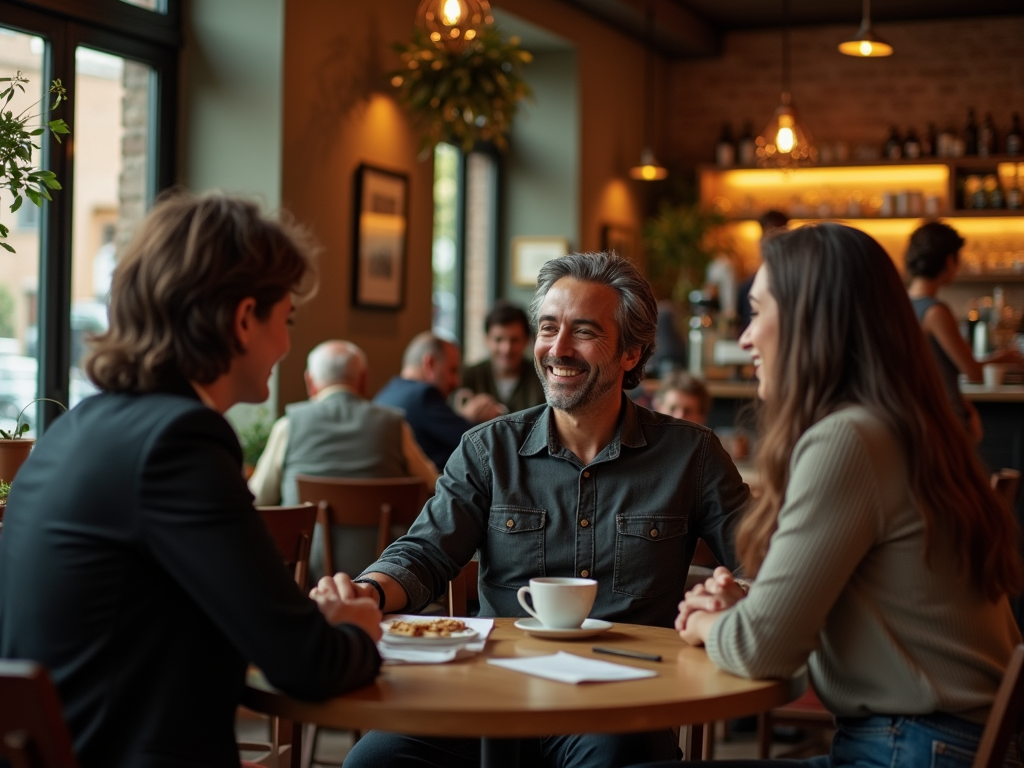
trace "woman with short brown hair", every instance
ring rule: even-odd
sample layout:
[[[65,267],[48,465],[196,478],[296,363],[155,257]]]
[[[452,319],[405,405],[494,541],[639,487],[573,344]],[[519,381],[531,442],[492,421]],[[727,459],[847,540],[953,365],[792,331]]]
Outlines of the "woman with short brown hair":
[[[113,273],[109,330],[97,339],[86,370],[102,391],[60,417],[39,441],[12,488],[0,540],[0,658],[26,658],[45,664],[55,681],[82,768],[154,766],[239,766],[233,726],[248,664],[256,664],[276,686],[299,698],[322,699],[371,682],[378,669],[379,612],[375,601],[357,597],[347,575],[322,580],[311,600],[299,591],[254,507],[241,472],[241,448],[223,413],[235,403],[265,401],[272,367],[288,350],[292,297],[311,292],[314,281],[311,252],[290,228],[264,218],[253,204],[221,195],[175,195],[159,202],[145,220]]]

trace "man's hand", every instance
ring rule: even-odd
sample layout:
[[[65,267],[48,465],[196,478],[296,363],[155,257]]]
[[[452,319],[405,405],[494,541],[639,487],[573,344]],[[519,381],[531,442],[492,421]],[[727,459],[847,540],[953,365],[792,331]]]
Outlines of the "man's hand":
[[[679,603],[679,614],[675,622],[675,627],[685,641],[694,645],[703,644],[714,618],[713,614],[719,613],[731,607],[745,597],[746,592],[726,567],[718,566],[710,578],[687,592],[683,601]],[[697,614],[703,614],[702,619],[697,619]],[[710,617],[712,621],[707,621],[704,617]]]
[[[476,424],[482,423],[501,415],[508,413],[508,409],[487,393],[479,393],[468,398],[458,408],[461,415],[468,420]]]
[[[356,625],[368,634],[375,642],[380,640],[382,633],[380,625],[382,614],[378,607],[378,598],[371,585],[355,585],[347,574],[339,573],[332,577],[324,576],[310,592],[310,596],[317,604],[320,611],[330,624],[348,623]],[[372,597],[361,592],[357,587],[364,587],[374,592]]]

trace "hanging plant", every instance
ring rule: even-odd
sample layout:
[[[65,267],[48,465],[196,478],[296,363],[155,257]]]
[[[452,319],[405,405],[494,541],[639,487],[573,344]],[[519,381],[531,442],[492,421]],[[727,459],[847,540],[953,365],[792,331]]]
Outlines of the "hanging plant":
[[[532,91],[522,76],[522,67],[532,60],[532,55],[520,47],[520,39],[514,36],[507,38],[494,27],[487,27],[462,51],[453,51],[435,46],[418,27],[415,31],[413,43],[394,45],[401,56],[402,68],[390,74],[391,82],[398,92],[398,98],[406,106],[423,135],[423,150],[429,149],[441,142],[451,142],[460,145],[464,151],[470,151],[477,141],[491,142],[501,150],[507,149],[507,136],[521,100],[532,97]]]
[[[716,231],[724,222],[724,217],[716,213],[704,210],[695,204],[682,204],[675,206],[663,200],[656,215],[646,221],[644,228],[644,243],[648,253],[650,278],[653,283],[679,303],[685,303],[690,290],[700,287],[703,283],[706,271],[715,254],[726,245],[715,238]]]

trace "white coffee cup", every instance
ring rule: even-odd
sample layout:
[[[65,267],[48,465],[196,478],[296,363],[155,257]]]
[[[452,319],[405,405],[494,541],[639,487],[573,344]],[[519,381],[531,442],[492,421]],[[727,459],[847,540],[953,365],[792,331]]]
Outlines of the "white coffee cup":
[[[597,591],[597,582],[591,579],[566,577],[532,578],[527,586],[519,589],[517,596],[522,607],[545,627],[551,629],[575,629],[580,627],[588,616],[595,600]],[[533,606],[527,605],[527,594],[532,600]]]
[[[983,379],[986,387],[997,387],[1002,385],[1007,367],[1005,364],[1000,364],[991,363],[983,365]]]

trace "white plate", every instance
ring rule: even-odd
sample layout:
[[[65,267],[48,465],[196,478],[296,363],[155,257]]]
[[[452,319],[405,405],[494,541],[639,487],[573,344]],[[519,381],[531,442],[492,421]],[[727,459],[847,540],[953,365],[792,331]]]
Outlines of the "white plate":
[[[585,620],[580,628],[572,629],[552,629],[544,627],[535,617],[517,620],[514,626],[533,636],[550,639],[580,639],[593,636],[604,632],[613,627],[613,623],[602,620],[589,618]]]
[[[460,631],[454,632],[447,636],[440,636],[418,637],[392,634],[388,632],[389,621],[381,625],[383,629],[382,641],[392,645],[415,646],[421,647],[426,646],[442,646],[447,647],[464,645],[478,637],[478,632],[474,629],[470,628]]]

